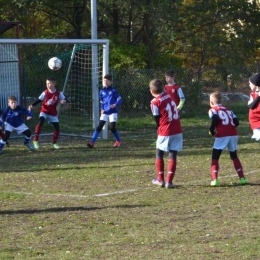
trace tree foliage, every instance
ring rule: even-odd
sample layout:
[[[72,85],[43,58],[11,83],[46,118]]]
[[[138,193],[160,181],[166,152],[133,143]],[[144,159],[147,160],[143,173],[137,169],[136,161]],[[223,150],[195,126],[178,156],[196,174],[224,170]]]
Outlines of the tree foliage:
[[[200,75],[206,67],[214,65],[232,64],[253,62],[259,59],[259,43],[260,33],[259,8],[258,1],[235,0],[231,1],[219,0],[156,0],[98,0],[97,9],[98,38],[107,38],[111,40],[111,46],[110,65],[119,68],[133,67],[146,68],[166,67],[170,64],[179,64],[196,72]],[[1,21],[19,21],[21,25],[21,38],[91,38],[91,1],[83,0],[58,0],[54,1],[48,0],[0,0]]]

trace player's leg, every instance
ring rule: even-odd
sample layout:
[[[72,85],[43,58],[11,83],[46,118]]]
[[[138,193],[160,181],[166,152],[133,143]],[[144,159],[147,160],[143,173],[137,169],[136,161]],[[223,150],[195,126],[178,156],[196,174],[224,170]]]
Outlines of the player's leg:
[[[1,140],[4,136],[4,132],[1,128],[0,130],[0,138]],[[6,145],[9,146],[10,145],[8,141],[6,141]]]
[[[96,129],[93,133],[91,141],[88,144],[87,142],[87,146],[90,148],[93,148],[96,141],[106,122],[106,120],[102,120],[100,119],[99,123]],[[103,117],[101,116],[102,119],[107,119],[109,118]]]
[[[122,142],[119,134],[116,128],[116,124],[118,117],[118,113],[114,113],[110,115],[109,114],[110,128],[110,129],[114,136],[116,140],[115,144],[114,142],[114,147],[118,147],[120,146]]]
[[[172,135],[168,137],[169,142],[168,143],[169,155],[168,170],[165,187],[168,188],[174,188],[174,186],[172,182],[175,175],[177,163],[177,152],[182,150],[183,144],[183,137],[182,133],[180,133],[178,134]]]
[[[165,183],[164,180],[164,151],[157,148],[156,151],[156,156],[155,165],[157,178],[152,181],[153,184],[158,185],[162,187],[164,187]]]
[[[12,131],[5,130],[5,131],[4,135],[0,141],[0,154],[1,154],[4,147],[6,143],[10,136],[11,132]]]
[[[52,143],[53,144],[53,148],[58,149],[60,148],[57,142],[58,142],[59,135],[60,133],[60,129],[59,122],[52,122],[52,124],[54,128]]]
[[[45,116],[40,113],[39,121],[35,128],[35,133],[33,141],[34,147],[35,149],[39,149],[39,144],[38,142],[42,127],[45,121]]]
[[[110,122],[110,129],[114,136],[116,140],[115,144],[114,142],[114,147],[118,147],[120,146],[122,142],[119,134],[117,130],[116,129],[116,122]]]
[[[247,183],[247,180],[245,178],[242,165],[237,155],[237,151],[236,151],[231,152],[230,150],[229,154],[230,152],[230,158],[232,161],[234,167],[237,173],[240,180],[240,182],[242,185]]]
[[[219,184],[218,179],[219,163],[219,159],[222,152],[222,149],[217,149],[213,148],[212,153],[211,170],[211,177],[212,181],[211,182],[211,186],[218,186]]]
[[[169,154],[168,171],[166,179],[166,188],[174,188],[174,186],[172,182],[175,175],[177,163],[177,151],[171,150],[170,149]]]
[[[32,135],[30,130],[28,129],[27,129],[21,133],[23,134],[25,138],[24,141],[24,145],[28,147],[30,150],[34,150],[34,146],[30,143],[31,135]]]

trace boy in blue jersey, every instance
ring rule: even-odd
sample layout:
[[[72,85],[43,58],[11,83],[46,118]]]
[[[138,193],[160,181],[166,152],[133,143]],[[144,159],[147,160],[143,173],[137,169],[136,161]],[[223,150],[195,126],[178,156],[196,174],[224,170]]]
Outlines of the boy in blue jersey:
[[[32,112],[18,105],[17,100],[15,96],[10,96],[8,99],[8,107],[4,110],[1,118],[0,119],[0,129],[2,129],[4,122],[5,124],[5,132],[3,137],[0,141],[0,155],[2,152],[2,150],[14,129],[19,135],[22,134],[25,136],[24,142],[24,145],[28,147],[31,150],[35,149],[34,148],[30,142],[31,136],[31,132],[28,127],[24,124],[24,122],[22,118],[22,115],[27,115],[27,120],[30,120],[32,117]]]
[[[122,99],[118,92],[117,91],[112,85],[112,75],[108,74],[104,76],[104,86],[102,90],[100,90],[100,94],[101,112],[100,120],[98,125],[92,136],[92,140],[86,145],[90,148],[93,148],[96,141],[103,127],[108,120],[110,123],[110,129],[114,136],[116,140],[115,144],[114,142],[114,147],[119,147],[121,144],[121,139],[119,134],[117,130],[116,129],[116,124],[118,116],[118,106],[122,103]]]

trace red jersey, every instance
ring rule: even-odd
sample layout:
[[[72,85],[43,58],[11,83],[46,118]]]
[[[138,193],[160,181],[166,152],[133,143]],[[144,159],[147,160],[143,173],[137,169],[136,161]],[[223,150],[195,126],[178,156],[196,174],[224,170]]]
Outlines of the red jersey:
[[[152,100],[151,103],[151,110],[153,115],[155,116],[159,116],[159,125],[157,134],[161,136],[168,136],[177,134],[182,133],[182,129],[178,111],[175,103],[172,99],[170,95],[165,92],[160,95]]]
[[[220,104],[215,106],[209,110],[209,116],[211,120],[214,115],[217,115],[219,119],[219,121],[216,127],[216,135],[214,136],[219,137],[234,136],[238,135],[238,133],[235,125],[233,121],[234,118],[236,118],[236,116],[232,111]]]
[[[249,122],[251,126],[252,131],[253,130],[257,128],[260,128],[260,103],[258,103],[256,107],[252,109],[249,109]],[[255,92],[251,92],[253,93],[250,93],[250,98],[248,102],[249,105],[253,100],[254,100],[260,96]]]
[[[60,95],[64,96],[60,91],[56,90],[55,92],[51,93],[50,91],[46,90],[40,95],[39,99],[43,100],[42,101],[42,103],[40,111],[41,112],[45,113],[52,116],[57,116],[57,110],[56,108],[60,99],[64,99],[63,97],[61,98]]]
[[[180,86],[179,86],[176,82],[173,86],[165,85],[165,91],[169,94],[176,104],[178,106],[180,102],[180,99],[184,99],[184,95]]]

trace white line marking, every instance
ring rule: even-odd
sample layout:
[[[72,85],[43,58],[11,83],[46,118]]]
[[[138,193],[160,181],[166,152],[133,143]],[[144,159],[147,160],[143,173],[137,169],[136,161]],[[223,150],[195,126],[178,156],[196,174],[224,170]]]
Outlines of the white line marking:
[[[97,194],[86,196],[88,195],[82,195],[64,194],[38,194],[40,195],[58,197],[84,198],[97,197],[102,197],[115,195],[119,194],[135,192],[141,189],[129,189],[131,190],[126,190],[114,192],[109,193]],[[193,181],[189,183],[179,183],[177,184],[186,186],[187,185],[193,184],[199,182],[201,182],[201,180],[196,180],[198,181]],[[32,196],[36,194],[29,192],[15,192],[13,193],[28,195]],[[231,174],[233,175],[221,176],[218,178],[221,179],[233,177],[237,177],[237,174]],[[255,170],[251,171],[244,174],[247,175],[254,173],[259,172],[260,170]],[[206,183],[206,180],[205,181]]]

